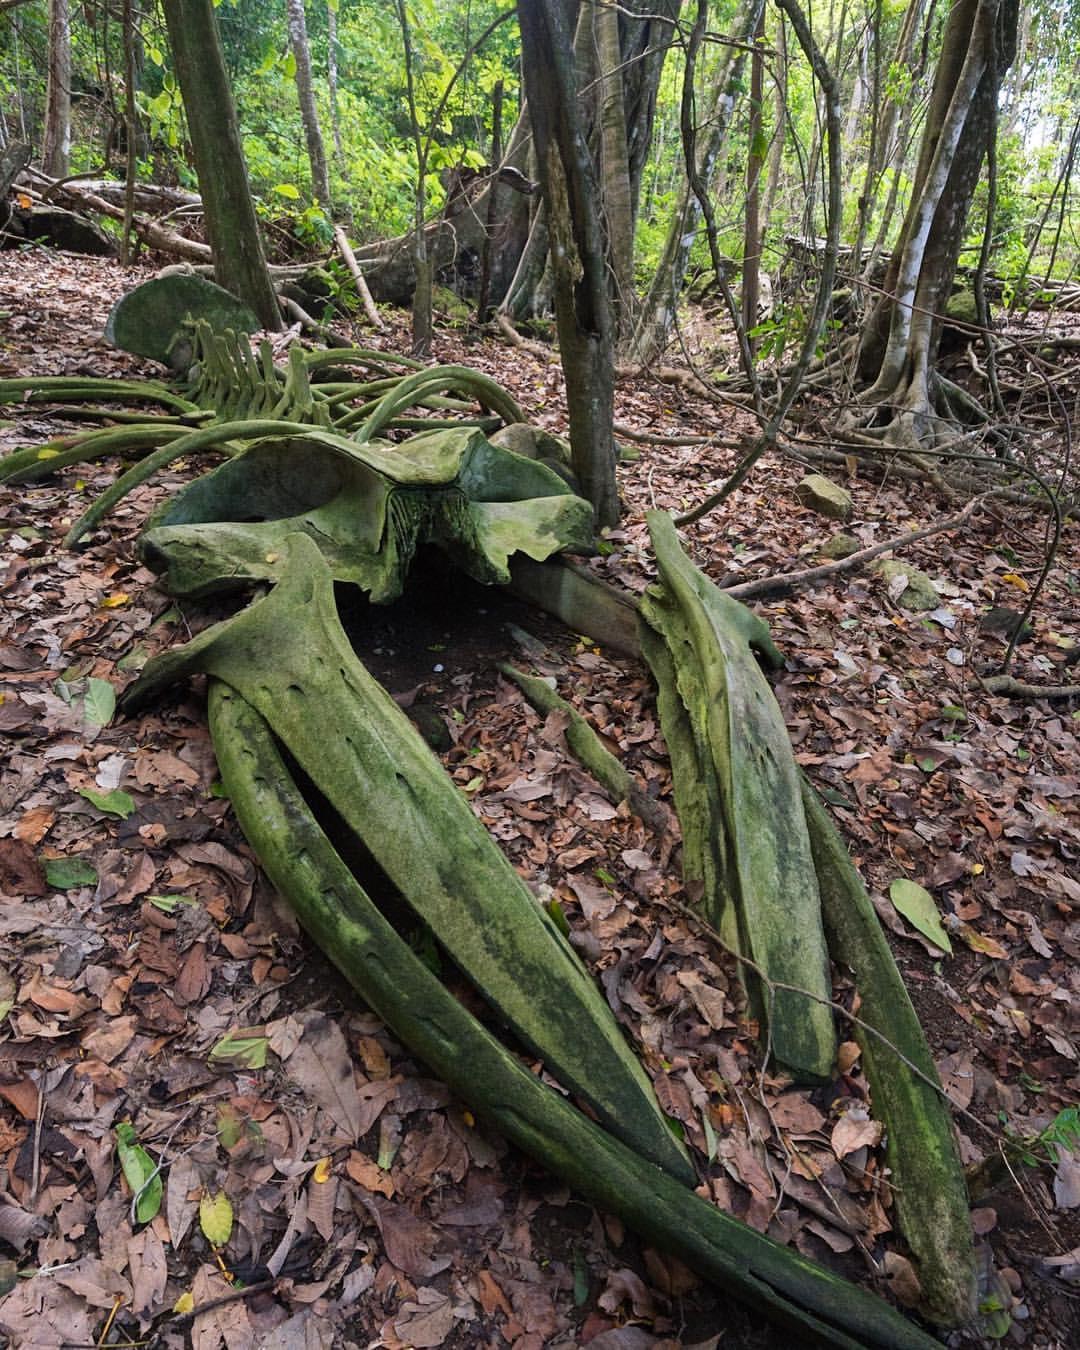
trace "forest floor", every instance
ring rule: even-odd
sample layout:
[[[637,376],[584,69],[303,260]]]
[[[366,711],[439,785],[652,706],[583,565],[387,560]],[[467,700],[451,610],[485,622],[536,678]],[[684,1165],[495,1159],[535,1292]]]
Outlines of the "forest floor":
[[[108,721],[109,702],[150,656],[226,612],[171,602],[136,558],[133,541],[153,503],[192,472],[180,465],[128,500],[79,552],[59,548],[61,533],[114,470],[108,463],[70,469],[41,485],[0,491],[0,731],[8,744],[0,788],[0,1288],[0,1333],[14,1346],[502,1347],[630,1350],[780,1345],[775,1334],[587,1205],[477,1122],[410,1057],[310,945],[260,873],[219,790],[199,686],[136,719]],[[901,609],[886,582],[863,570],[758,606],[787,660],[774,685],[798,759],[825,794],[877,904],[953,1101],[965,1164],[994,1157],[1004,1130],[1031,1141],[1080,1098],[1076,1004],[1080,991],[1080,707],[987,696],[973,675],[999,661],[1005,641],[979,624],[990,607],[1022,604],[1043,563],[1044,517],[996,507],[902,555],[934,578],[941,607],[923,616]],[[507,597],[448,580],[436,568],[396,606],[349,616],[359,653],[409,712],[442,740],[444,764],[523,876],[560,907],[697,1159],[702,1195],[888,1298],[911,1301],[913,1273],[893,1228],[877,1125],[852,1041],[836,1081],[811,1093],[763,1071],[733,965],[686,912],[676,845],[612,804],[567,753],[560,718],[540,719],[494,666],[515,659],[546,671],[655,796],[670,797],[670,771],[647,670],[609,655]],[[975,1200],[984,1290],[1011,1307],[1006,1344],[1063,1349],[1080,1344],[1080,1156],[1033,1145],[1033,1158]],[[100,338],[111,301],[147,273],[45,250],[0,254],[0,375],[146,373]],[[703,447],[648,446],[620,471],[627,515],[596,570],[639,593],[652,577],[644,510],[688,508],[724,480],[749,425],[683,389],[639,379],[619,385],[617,421],[655,433],[715,436]],[[795,499],[802,467],[774,455],[727,504],[685,533],[693,561],[722,584],[808,566],[835,529]],[[1064,684],[1080,632],[1080,527],[1072,521],[1014,668],[1021,680]],[[455,329],[438,333],[434,358],[474,365],[498,378],[541,426],[564,427],[559,364]],[[869,545],[954,512],[931,488],[858,476],[846,480],[856,510],[845,531]],[[113,1131],[124,1120],[163,1169],[164,1205],[149,1225],[134,1225]],[[896,877],[930,890],[952,937],[951,956],[924,940],[887,899]],[[40,407],[6,407],[0,450],[47,439],[68,422]],[[214,1250],[201,1227],[200,1197],[223,1192],[235,1217],[229,1242]],[[981,1344],[986,1325],[950,1337],[956,1347]],[[407,350],[400,320],[382,344]],[[134,809],[101,810],[118,789]]]

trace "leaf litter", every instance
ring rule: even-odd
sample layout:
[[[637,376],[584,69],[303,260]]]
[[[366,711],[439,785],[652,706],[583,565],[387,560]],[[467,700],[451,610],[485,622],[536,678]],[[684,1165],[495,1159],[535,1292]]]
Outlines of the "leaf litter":
[[[142,718],[112,726],[111,700],[146,658],[214,617],[174,606],[135,559],[131,543],[151,503],[185,474],[179,467],[139,493],[84,553],[61,553],[59,536],[81,506],[74,475],[0,496],[5,607],[0,634],[0,725],[11,746],[0,779],[0,1010],[1,1248],[26,1276],[0,1298],[0,1324],[16,1343],[94,1342],[111,1316],[114,1333],[178,1345],[609,1346],[772,1345],[768,1329],[717,1301],[679,1262],[651,1251],[514,1152],[432,1081],[311,948],[256,868],[221,796],[197,687]],[[834,809],[883,915],[954,1104],[1035,1150],[1015,1181],[995,1175],[995,1141],[958,1116],[964,1158],[984,1186],[978,1201],[1016,1327],[1040,1345],[1069,1344],[1076,1308],[1057,1292],[1077,1263],[1076,1139],[1046,1150],[1034,1143],[1077,1098],[1078,720],[1067,705],[1009,703],[974,690],[966,668],[997,650],[978,617],[1038,570],[1034,528],[991,518],[910,557],[939,583],[943,608],[921,619],[898,609],[886,586],[863,573],[759,605],[788,661],[775,686],[798,757]],[[907,1303],[916,1278],[893,1237],[880,1127],[850,1038],[831,1085],[808,1093],[763,1070],[733,962],[695,924],[679,878],[677,829],[657,834],[604,794],[568,754],[559,716],[540,718],[494,665],[515,657],[549,676],[657,801],[671,803],[670,769],[647,674],[515,605],[501,622],[497,600],[480,635],[416,631],[412,613],[379,616],[365,657],[406,709],[429,708],[446,729],[445,767],[544,904],[561,916],[698,1160],[704,1194],[759,1229]],[[97,261],[41,252],[5,261],[0,374],[141,371],[98,337],[111,299],[137,275]],[[722,585],[807,565],[828,534],[794,496],[798,467],[773,457],[727,504],[687,532],[694,560]],[[644,508],[684,509],[724,480],[734,452],[710,443],[690,448],[655,445],[622,471],[627,514],[595,572],[640,594],[651,580]],[[530,353],[441,333],[438,355],[489,370],[548,428],[564,431],[561,372]],[[686,391],[638,380],[619,392],[618,420],[652,434],[690,434],[715,424],[715,411]],[[1080,624],[1067,567],[1058,563],[1018,675],[1054,679]],[[934,509],[904,486],[853,481],[854,533],[863,546],[922,522]],[[950,957],[901,918],[888,898],[900,880],[953,941]],[[6,449],[59,427],[38,409],[0,432]],[[738,412],[726,415],[725,441],[750,433]],[[108,466],[81,466],[91,490],[108,481]],[[839,970],[834,997],[854,1010],[855,993]]]

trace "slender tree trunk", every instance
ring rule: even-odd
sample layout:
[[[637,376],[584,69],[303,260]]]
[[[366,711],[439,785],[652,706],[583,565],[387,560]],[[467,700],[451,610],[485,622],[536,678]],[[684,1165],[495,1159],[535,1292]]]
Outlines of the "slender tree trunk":
[[[231,90],[225,66],[212,0],[162,0],[177,77],[180,85],[218,283],[249,304],[266,330],[279,331],[282,325],[278,302],[269,277],[250,190]]]
[[[633,201],[630,183],[618,11],[610,3],[594,5],[593,12],[600,94],[599,111],[602,180],[601,190],[614,302],[613,308],[617,334],[625,333],[633,308],[633,262],[634,228]]]
[[[124,216],[122,230],[120,260],[126,266],[131,260],[132,234],[132,224],[134,216],[138,138],[138,115],[135,96],[137,79],[134,0],[122,0],[122,18],[125,64],[125,112],[126,158]]]
[[[489,189],[481,258],[481,273],[477,306],[477,321],[482,324],[487,322],[489,315],[489,305],[491,274],[492,243],[498,217],[498,191],[499,181],[497,175],[492,181]],[[497,174],[502,162],[502,114],[504,91],[504,82],[500,79],[495,84],[492,100],[492,139],[490,163]]]
[[[71,139],[71,33],[69,0],[49,0],[48,19],[48,67],[42,155],[42,166],[45,173],[56,178],[68,175]]]
[[[765,159],[766,147],[763,126],[763,48],[765,29],[763,9],[754,34],[754,48],[751,60],[750,115],[748,126],[748,141],[742,277],[742,321],[752,353],[755,339],[750,335],[757,324],[762,234],[760,207],[761,174]]]
[[[518,0],[524,79],[549,223],[561,360],[565,376],[574,470],[601,526],[616,525],[620,514],[615,472],[616,455],[613,435],[614,335],[597,181],[579,115],[569,16],[561,0]]]
[[[315,99],[304,0],[286,0],[287,23],[291,50],[295,66],[295,80],[311,170],[313,193],[316,200],[328,215],[332,214],[331,196],[326,155]]]
[[[426,197],[427,145],[420,125],[415,93],[413,53],[409,20],[404,0],[397,0],[397,11],[403,46],[410,127],[416,158],[416,177],[414,189],[414,225],[412,239],[412,258],[415,276],[415,286],[412,303],[412,350],[415,357],[426,357],[430,352],[433,330],[432,296],[433,288],[433,264],[428,252],[424,223],[426,211]]]
[[[334,145],[335,161],[339,171],[343,168],[345,159],[342,138],[339,101],[338,76],[338,50],[336,0],[327,0],[327,80],[330,109],[332,136]]]

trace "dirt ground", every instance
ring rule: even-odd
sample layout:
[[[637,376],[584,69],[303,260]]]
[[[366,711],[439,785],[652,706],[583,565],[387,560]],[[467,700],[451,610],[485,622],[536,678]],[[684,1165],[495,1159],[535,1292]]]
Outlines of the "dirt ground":
[[[410,1057],[306,938],[261,874],[221,792],[197,682],[138,719],[110,720],[108,704],[149,658],[230,612],[230,604],[178,604],[156,589],[133,544],[152,504],[202,466],[178,463],[130,497],[77,552],[60,549],[64,529],[116,472],[108,461],[0,492],[0,733],[6,742],[0,787],[0,1247],[0,1339],[14,1346],[540,1347],[633,1350],[795,1344],[591,1207],[484,1127]],[[1080,703],[991,697],[979,684],[1005,647],[985,618],[994,607],[1022,608],[1044,560],[1045,518],[1009,503],[898,555],[934,579],[940,607],[914,614],[882,577],[862,569],[757,605],[787,661],[773,683],[799,760],[825,796],[869,886],[954,1104],[963,1161],[978,1173],[973,1200],[984,1296],[1004,1306],[1003,1343],[1060,1350],[1080,1343],[1080,1124],[1067,1129],[1078,1091]],[[556,901],[692,1152],[708,1199],[889,1299],[911,1302],[914,1273],[894,1228],[878,1124],[853,1043],[834,1082],[809,1092],[764,1069],[733,964],[688,913],[675,832],[657,834],[604,794],[568,753],[559,721],[537,716],[495,666],[506,659],[548,673],[656,799],[670,801],[670,768],[646,668],[608,653],[511,597],[459,580],[426,556],[403,600],[381,609],[344,595],[342,617],[361,659],[414,719],[482,820],[541,899]],[[617,421],[650,435],[711,437],[704,445],[646,444],[620,471],[626,518],[590,567],[639,594],[653,576],[644,511],[688,508],[721,484],[751,432],[747,417],[671,384],[637,378],[619,386]],[[99,337],[112,300],[148,272],[42,250],[0,253],[0,375],[148,373]],[[685,533],[692,559],[722,586],[810,566],[837,527],[800,505],[794,490],[806,467],[776,454],[721,508]],[[1070,521],[1013,672],[1030,683],[1068,683],[1080,631],[1080,535]],[[475,365],[505,384],[539,425],[564,430],[561,371],[544,356],[451,328],[438,333],[435,360]],[[868,546],[955,512],[931,487],[857,471],[843,481],[856,503],[846,531]],[[116,1154],[116,1127],[127,1120],[163,1178],[161,1212],[139,1224]],[[52,408],[0,406],[0,451],[45,441],[79,424]],[[951,938],[951,955],[922,937],[888,899],[897,877],[928,889]],[[206,1202],[227,1195],[228,1233],[215,1245],[207,1234]],[[990,1344],[990,1318],[946,1338],[956,1347]],[[408,350],[401,319],[387,336],[362,341]],[[336,1068],[353,1084],[344,1101],[329,1086]],[[850,981],[835,971],[835,998],[850,1007]],[[1059,1143],[1038,1139],[1057,1120]]]

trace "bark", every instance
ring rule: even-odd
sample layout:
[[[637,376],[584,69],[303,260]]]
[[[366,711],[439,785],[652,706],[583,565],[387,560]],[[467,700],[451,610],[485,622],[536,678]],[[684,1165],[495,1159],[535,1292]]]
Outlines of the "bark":
[[[132,260],[132,230],[135,208],[138,125],[138,115],[135,96],[137,72],[136,63],[136,25],[133,0],[123,0],[122,16],[125,62],[125,122],[126,156],[124,202],[124,215],[122,229],[120,260],[125,266]]]
[[[42,165],[44,172],[54,177],[62,177],[68,174],[71,139],[71,30],[69,0],[49,0],[48,65],[44,129],[42,151]]]
[[[184,104],[214,262],[216,281],[248,304],[267,330],[280,331],[282,324],[277,299],[269,276],[249,186],[231,88],[225,67],[212,0],[163,0],[163,8]]]
[[[291,50],[295,65],[295,76],[300,112],[305,135],[311,171],[313,194],[318,203],[328,215],[332,212],[329,178],[326,155],[315,99],[311,66],[310,47],[307,33],[304,0],[286,0],[287,23]]]
[[[340,172],[344,162],[344,153],[341,130],[338,88],[338,66],[337,61],[338,49],[336,9],[334,3],[328,3],[326,16],[327,22],[327,83],[329,99],[332,135],[334,146],[335,161]]]
[[[885,404],[896,410],[887,435],[894,443],[914,445],[937,439],[932,376],[942,313],[952,284],[970,203],[984,158],[1001,78],[1014,56],[1018,0],[956,0],[947,21],[909,207],[885,285],[885,294],[866,332],[859,355],[860,373],[874,381],[864,399],[872,405]]]
[[[607,263],[598,206],[598,184],[580,120],[568,14],[561,0],[518,0],[523,71],[549,225],[561,362],[565,375],[574,471],[601,527],[616,524],[620,514],[615,472],[616,452],[612,429],[614,382],[614,325],[608,288]]]
[[[593,16],[600,92],[599,113],[601,152],[601,190],[612,284],[616,333],[625,331],[633,306],[633,262],[634,228],[633,197],[630,180],[618,13],[611,4],[594,5]]]
[[[482,244],[480,289],[477,304],[477,321],[484,324],[489,316],[489,302],[491,279],[492,241],[498,217],[498,178],[491,183],[488,195],[484,237]],[[504,82],[500,79],[494,87],[492,101],[492,142],[490,163],[497,168],[501,163],[503,151],[502,142],[502,115],[504,91]]]
[[[750,112],[748,127],[749,148],[747,157],[742,286],[742,321],[752,353],[754,340],[751,334],[757,323],[760,282],[760,262],[762,231],[760,208],[761,173],[765,160],[763,117],[763,78],[764,10],[762,10],[754,36],[754,48],[751,61]]]

